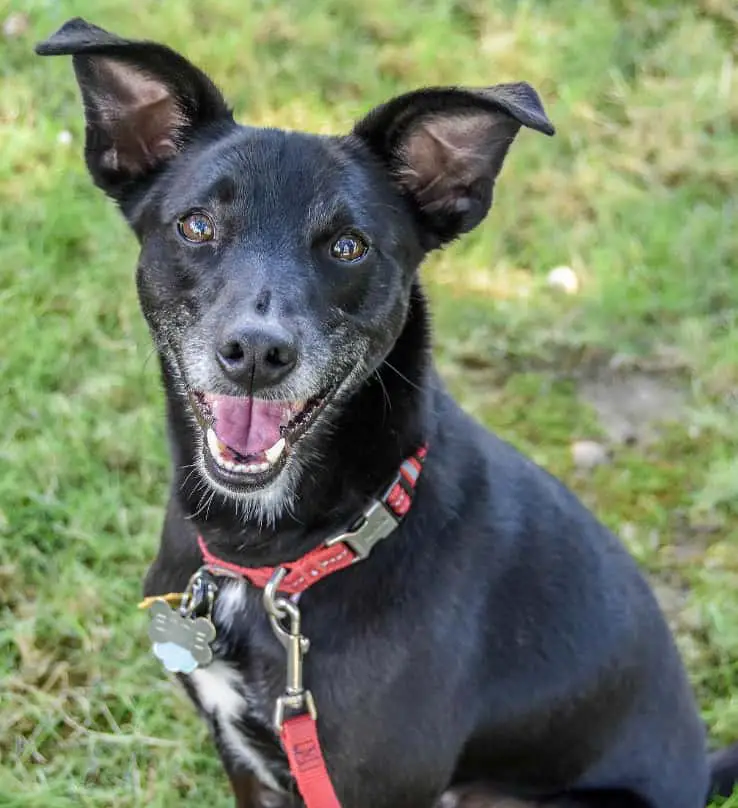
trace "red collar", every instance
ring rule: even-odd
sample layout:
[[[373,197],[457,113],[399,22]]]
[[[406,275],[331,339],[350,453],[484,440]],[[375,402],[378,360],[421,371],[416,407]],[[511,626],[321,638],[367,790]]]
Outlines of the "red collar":
[[[348,531],[326,541],[297,560],[280,565],[287,571],[278,587],[279,591],[291,594],[299,594],[331,573],[342,569],[367,557],[376,543],[390,535],[410,509],[413,494],[427,451],[427,446],[422,446],[402,463],[398,474],[382,497],[373,500],[357,522]],[[244,578],[255,587],[264,588],[279,568],[265,567],[250,568],[238,565],[220,559],[209,550],[202,536],[198,536],[198,543],[205,564],[214,568],[219,568]]]

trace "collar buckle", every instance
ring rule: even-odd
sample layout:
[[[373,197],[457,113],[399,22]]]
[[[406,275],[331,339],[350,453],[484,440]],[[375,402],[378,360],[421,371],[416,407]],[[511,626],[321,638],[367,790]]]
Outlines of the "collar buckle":
[[[364,512],[361,520],[355,528],[333,537],[326,542],[327,547],[339,543],[346,543],[356,555],[356,561],[366,558],[378,542],[386,538],[397,528],[399,521],[381,500],[375,499]]]

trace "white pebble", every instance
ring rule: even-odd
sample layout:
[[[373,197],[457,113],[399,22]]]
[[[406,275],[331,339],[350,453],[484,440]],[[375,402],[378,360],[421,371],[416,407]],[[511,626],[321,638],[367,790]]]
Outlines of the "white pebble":
[[[588,440],[575,441],[571,446],[571,452],[573,460],[576,466],[581,469],[591,469],[609,462],[609,453],[606,447],[596,441]]]
[[[630,522],[625,522],[620,527],[619,534],[623,541],[627,543],[635,543],[638,533],[636,526]]]
[[[577,292],[579,288],[579,280],[576,274],[572,268],[568,266],[557,266],[548,273],[547,280],[548,285],[553,288],[559,289],[568,294],[573,294]]]
[[[4,21],[2,27],[3,34],[7,38],[15,38],[21,36],[28,30],[29,24],[29,20],[28,15],[21,12],[12,12]]]

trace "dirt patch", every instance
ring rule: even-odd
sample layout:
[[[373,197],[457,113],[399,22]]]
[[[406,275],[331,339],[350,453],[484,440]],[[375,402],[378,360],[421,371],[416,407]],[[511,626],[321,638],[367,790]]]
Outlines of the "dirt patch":
[[[661,424],[682,420],[687,402],[687,391],[675,381],[643,372],[603,372],[579,382],[578,391],[581,399],[595,410],[609,440],[614,443],[646,444],[658,438],[658,428]]]

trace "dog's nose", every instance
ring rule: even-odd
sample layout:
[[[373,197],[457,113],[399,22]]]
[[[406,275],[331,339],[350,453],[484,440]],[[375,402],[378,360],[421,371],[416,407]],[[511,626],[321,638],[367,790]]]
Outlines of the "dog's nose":
[[[278,326],[242,328],[225,333],[216,352],[218,361],[226,376],[231,380],[248,388],[251,393],[276,385],[290,373],[297,363],[298,354],[295,342],[285,330]]]

